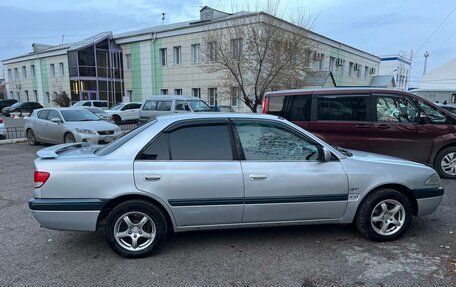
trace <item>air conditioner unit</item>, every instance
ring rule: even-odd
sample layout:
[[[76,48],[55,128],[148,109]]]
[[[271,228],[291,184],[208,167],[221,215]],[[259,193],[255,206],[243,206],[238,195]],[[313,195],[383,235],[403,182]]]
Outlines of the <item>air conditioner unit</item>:
[[[344,62],[344,60],[340,58],[338,58],[337,61],[337,65],[339,66],[343,66]]]
[[[316,51],[314,53],[314,59],[317,60],[321,60],[322,56],[321,53],[320,53]]]
[[[354,67],[355,70],[361,70],[362,66],[361,64],[356,63]]]
[[[376,72],[376,68],[375,67],[371,67],[370,70],[370,74],[375,74]]]

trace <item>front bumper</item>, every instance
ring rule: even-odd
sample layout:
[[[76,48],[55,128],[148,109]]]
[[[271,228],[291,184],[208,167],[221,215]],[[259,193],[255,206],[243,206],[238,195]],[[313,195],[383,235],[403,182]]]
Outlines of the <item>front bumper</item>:
[[[0,136],[1,136],[5,137],[6,135],[6,129],[4,125],[5,124],[0,124]]]
[[[29,207],[32,211],[32,214],[42,227],[50,229],[59,230],[86,231],[95,231],[97,227],[97,222],[99,214],[106,201],[97,199],[79,199],[75,200],[71,199],[44,199],[32,198],[29,202]]]
[[[438,188],[424,189],[411,190],[417,199],[418,209],[418,216],[428,215],[434,212],[440,204],[442,200],[444,192],[443,186]]]

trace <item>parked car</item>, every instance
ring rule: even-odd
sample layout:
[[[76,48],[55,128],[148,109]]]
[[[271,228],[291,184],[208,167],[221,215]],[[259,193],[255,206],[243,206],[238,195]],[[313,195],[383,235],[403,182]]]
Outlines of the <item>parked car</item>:
[[[361,234],[373,240],[392,240],[401,236],[407,229],[413,217],[432,213],[440,203],[444,192],[438,175],[434,169],[426,165],[392,157],[335,148],[303,129],[277,116],[218,113],[188,113],[157,117],[104,147],[81,143],[61,145],[43,149],[37,152],[38,157],[35,161],[35,189],[29,205],[36,220],[45,228],[61,230],[93,231],[103,227],[106,241],[115,252],[126,257],[140,257],[149,255],[163,243],[169,233],[206,229],[330,223],[347,224],[354,222]]]
[[[227,105],[218,105],[216,106],[210,106],[211,110],[215,112],[232,112],[234,113],[235,111],[231,106]]]
[[[171,113],[194,112],[210,112],[211,108],[202,100],[198,98],[190,96],[172,96],[167,95],[163,96],[153,96],[147,99],[141,107],[139,114],[139,122],[144,123],[157,116]]]
[[[116,105],[109,110],[105,111],[112,116],[112,120],[116,123],[119,123],[129,121],[138,121],[139,119],[139,111],[141,107],[142,103],[134,102],[126,102],[128,103],[123,103]]]
[[[91,107],[80,107],[83,108],[94,114],[103,120],[107,121],[111,121],[112,120],[112,116],[106,112],[106,111],[99,108]]]
[[[0,116],[0,140],[5,139],[6,137],[6,132],[7,132],[4,122],[3,124],[3,120]]]
[[[37,109],[43,108],[44,107],[40,104],[36,102],[17,102],[12,105],[8,107],[3,108],[2,111],[2,115],[9,117],[13,115],[14,116],[19,116],[19,117],[23,116],[23,117],[27,116]]]
[[[433,165],[442,177],[456,178],[456,149],[456,117],[449,112],[420,97],[409,93],[388,89],[354,88],[332,88],[328,89],[308,89],[271,92],[266,94],[263,104],[263,113],[274,114],[285,118],[313,133],[331,144],[349,148],[389,155]]]
[[[34,111],[31,116],[26,119],[25,127],[26,135],[29,144],[34,145],[41,143],[51,143],[55,144],[62,143],[89,142],[98,144],[111,142],[122,135],[120,128],[114,124],[102,120],[97,116],[85,109],[77,108],[47,108]]]
[[[106,110],[108,109],[108,103],[107,101],[99,100],[87,100],[83,101],[80,101],[73,104],[72,107],[94,107]]]
[[[18,101],[15,99],[6,99],[4,100],[0,100],[0,112],[1,112],[3,108],[8,107],[16,103]]]
[[[454,115],[456,114],[456,105],[452,104],[439,104],[437,103],[436,105],[443,109],[447,110],[448,111]]]

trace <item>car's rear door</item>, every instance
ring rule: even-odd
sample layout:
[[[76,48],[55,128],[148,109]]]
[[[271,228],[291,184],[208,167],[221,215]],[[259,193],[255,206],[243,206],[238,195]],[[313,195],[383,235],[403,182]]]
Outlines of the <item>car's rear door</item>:
[[[348,183],[347,176],[339,160],[325,162],[320,160],[320,148],[319,144],[297,131],[283,124],[265,120],[234,120],[236,134],[242,148],[241,157],[245,159],[241,161],[245,188],[245,201],[243,223],[311,220],[326,220],[340,218],[344,214],[348,199]]]
[[[170,127],[154,138],[137,157],[134,163],[134,173],[137,189],[156,195],[168,204],[172,211],[178,226],[190,226],[240,223],[242,218],[244,194],[244,186],[240,163],[233,148],[233,135],[226,119],[214,119],[182,122]]]
[[[310,126],[310,131],[331,144],[343,147],[367,151],[372,151],[371,140],[371,131],[372,127],[371,116],[371,97],[369,92],[357,93],[338,93],[333,92],[322,94],[314,94],[312,104],[312,122]]]

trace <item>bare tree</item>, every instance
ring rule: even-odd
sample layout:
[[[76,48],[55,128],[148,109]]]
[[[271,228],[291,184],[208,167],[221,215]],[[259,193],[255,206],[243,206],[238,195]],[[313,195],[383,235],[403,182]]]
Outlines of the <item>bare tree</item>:
[[[309,66],[312,43],[308,36],[308,30],[305,28],[310,18],[303,16],[298,18],[298,22],[294,24],[285,21],[277,17],[277,7],[269,7],[271,12],[250,13],[230,16],[231,20],[210,24],[205,32],[204,43],[202,49],[204,68],[210,72],[220,72],[222,76],[221,80],[225,88],[230,88],[233,95],[240,94],[240,100],[245,103],[252,112],[257,112],[257,108],[261,105],[266,92],[275,89],[284,89],[301,87],[303,78]]]

